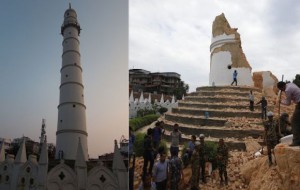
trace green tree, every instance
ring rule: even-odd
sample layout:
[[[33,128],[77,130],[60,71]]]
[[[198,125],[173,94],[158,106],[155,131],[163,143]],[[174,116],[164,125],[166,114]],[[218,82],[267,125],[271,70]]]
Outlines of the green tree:
[[[296,78],[293,80],[293,84],[294,82],[300,89],[300,74],[298,74],[294,77]]]
[[[189,90],[189,85],[184,83],[185,82],[181,81],[179,87],[175,88],[173,91],[173,93],[176,98],[177,99],[181,99],[183,95],[186,95]]]

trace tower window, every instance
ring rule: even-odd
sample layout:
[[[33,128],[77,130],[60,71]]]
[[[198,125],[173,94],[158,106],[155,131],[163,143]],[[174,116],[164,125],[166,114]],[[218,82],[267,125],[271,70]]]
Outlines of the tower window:
[[[9,176],[7,175],[5,179],[6,179],[7,183],[9,180]]]
[[[31,171],[30,167],[27,167],[26,170],[27,174],[28,173]]]
[[[3,169],[5,172],[7,170],[7,166],[5,165]]]
[[[60,120],[61,124],[63,121],[64,120]]]
[[[68,75],[65,75],[65,77],[68,77]]]
[[[30,178],[30,185],[33,185],[34,183],[34,179],[32,178]]]
[[[61,180],[63,180],[65,177],[64,173],[62,172],[58,175]]]
[[[25,184],[25,179],[24,176],[21,180],[21,184]]]
[[[76,106],[74,103],[73,105],[74,109]]]

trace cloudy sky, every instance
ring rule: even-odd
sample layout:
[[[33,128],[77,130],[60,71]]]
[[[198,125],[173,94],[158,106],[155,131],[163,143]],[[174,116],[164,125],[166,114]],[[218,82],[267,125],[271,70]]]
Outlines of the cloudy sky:
[[[49,142],[55,143],[56,136],[59,95],[60,75],[62,48],[62,38],[60,31],[64,13],[68,6],[69,1],[54,0],[47,1],[26,0],[28,1],[0,1],[0,59],[0,138],[16,138],[24,135],[38,141],[40,134],[42,118],[46,118],[46,129]],[[89,152],[91,158],[104,153],[112,152],[114,147],[114,139],[119,140],[123,134],[128,136],[128,28],[128,0],[91,0],[89,1],[72,1],[72,7],[76,10],[82,30],[80,36],[80,44],[81,62],[83,70],[83,79],[85,98]]]
[[[129,69],[136,68],[140,68],[148,70],[152,72],[160,72],[171,71],[181,73],[181,79],[190,85],[190,91],[194,91],[197,86],[208,85],[209,75],[210,53],[209,48],[212,35],[212,23],[217,15],[224,13],[232,28],[237,28],[241,36],[242,46],[248,61],[252,67],[252,71],[271,71],[279,80],[284,75],[286,80],[292,80],[296,74],[300,74],[300,1],[294,0],[283,1],[281,0],[263,0],[259,1],[247,0],[228,0],[224,1],[218,0],[153,0],[149,1],[141,0],[130,0],[129,5],[130,9],[129,16]]]

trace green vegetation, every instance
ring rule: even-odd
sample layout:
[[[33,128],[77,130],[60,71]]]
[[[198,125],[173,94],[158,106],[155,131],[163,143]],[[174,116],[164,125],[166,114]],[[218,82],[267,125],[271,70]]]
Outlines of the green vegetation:
[[[217,152],[218,143],[209,141],[207,141],[206,143],[205,141],[206,148],[205,152],[207,153],[208,161],[212,163],[212,166],[214,170],[217,166],[216,158]]]
[[[164,107],[160,107],[158,110],[158,111],[161,115],[168,111],[168,109]]]
[[[129,120],[129,126],[132,127],[133,131],[135,131],[141,128],[150,124],[155,121],[159,118],[159,115],[153,114],[149,115],[147,115],[143,117],[139,117],[132,119]]]
[[[159,147],[160,148],[162,148],[163,146],[164,153],[168,154],[169,150],[169,148],[168,148],[166,140],[161,140]]]
[[[293,80],[293,84],[294,82],[300,89],[300,74],[298,74],[294,77],[296,78]]]
[[[139,109],[137,112],[137,117],[145,117],[143,116],[149,115],[156,114],[156,110],[154,109],[149,109],[145,108],[143,109]]]
[[[189,85],[184,83],[182,80],[179,85],[179,87],[178,87],[173,90],[173,94],[174,94],[177,100],[180,100],[184,94],[185,96],[189,90]]]
[[[144,146],[144,139],[145,133],[138,133],[137,135],[136,133],[135,143],[134,141],[133,151],[134,151],[136,156],[139,157],[139,156],[143,156]]]
[[[189,158],[185,157],[184,156],[185,152],[186,152],[188,147],[188,143],[185,143],[183,146],[181,153],[181,159],[183,162],[184,167],[187,167],[190,162]]]

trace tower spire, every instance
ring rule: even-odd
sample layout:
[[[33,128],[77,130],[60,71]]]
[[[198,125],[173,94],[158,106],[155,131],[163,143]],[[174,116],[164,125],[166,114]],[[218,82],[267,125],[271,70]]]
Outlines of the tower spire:
[[[71,9],[71,2],[69,2],[69,9]]]

